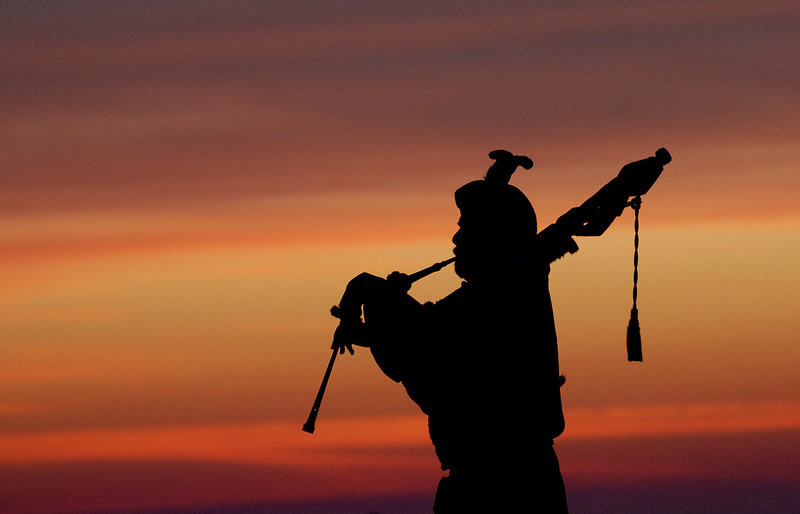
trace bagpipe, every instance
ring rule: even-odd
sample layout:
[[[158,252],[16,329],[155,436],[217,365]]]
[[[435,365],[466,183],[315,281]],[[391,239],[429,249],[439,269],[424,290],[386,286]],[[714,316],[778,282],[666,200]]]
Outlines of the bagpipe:
[[[547,249],[547,255],[541,256],[550,263],[569,253],[574,253],[579,249],[573,237],[578,236],[598,236],[603,234],[616,218],[621,215],[626,207],[630,207],[635,211],[634,236],[633,304],[627,331],[626,343],[628,360],[641,362],[643,358],[637,305],[638,282],[639,211],[642,204],[641,197],[646,194],[659,178],[665,165],[672,161],[670,153],[664,148],[660,148],[650,157],[626,164],[615,177],[579,206],[570,210],[536,235],[536,246]],[[304,432],[314,433],[316,420],[337,354],[345,348],[334,339],[332,353],[309,415],[302,428]],[[406,292],[413,283],[438,271],[456,260],[454,256],[406,276],[395,272],[387,278],[402,277]],[[504,151],[495,151],[489,154],[492,159],[511,159],[514,167],[521,166],[529,170],[533,162],[526,156],[516,156]],[[339,319],[341,324],[344,317],[338,305],[331,308],[331,314]]]

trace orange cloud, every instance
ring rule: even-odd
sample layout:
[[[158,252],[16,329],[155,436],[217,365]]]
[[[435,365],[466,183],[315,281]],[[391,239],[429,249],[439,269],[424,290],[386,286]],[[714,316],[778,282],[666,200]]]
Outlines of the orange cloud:
[[[87,477],[104,469],[102,481],[131,495],[130,505],[184,505],[201,502],[277,501],[355,496],[415,494],[431,496],[441,473],[427,434],[426,418],[421,415],[321,419],[313,436],[300,431],[300,423],[277,422],[26,433],[0,434],[0,470],[29,469],[44,473],[67,464],[85,468]],[[556,443],[569,488],[595,484],[655,483],[664,479],[700,479],[746,477],[756,468],[763,477],[795,477],[800,470],[787,468],[785,461],[773,451],[758,453],[730,449],[740,435],[766,441],[800,430],[800,401],[717,404],[649,405],[634,407],[582,408],[567,410],[568,429]],[[64,499],[43,497],[17,483],[15,493],[17,505],[31,511],[44,510]],[[150,494],[142,494],[130,478],[166,474],[170,469],[181,474],[177,478],[165,476]],[[99,500],[105,509],[121,508],[121,501],[98,489],[93,500],[65,494],[83,508]],[[202,474],[226,470],[215,482],[214,491],[188,490],[181,481],[191,476],[192,483],[203,483]],[[91,489],[83,475],[61,475],[68,487]],[[715,448],[696,447],[698,457],[676,452],[674,446],[704,445],[703,441],[715,441]],[[703,463],[703,455],[715,455],[719,462]],[[46,492],[50,490],[43,484],[30,483]],[[747,469],[735,469],[746,461]],[[782,469],[768,468],[777,462]]]
[[[312,435],[301,432],[299,423],[280,422],[98,430],[92,429],[59,432],[11,433],[0,434],[0,463],[102,460],[179,460],[281,465],[302,468],[321,466],[386,466],[395,459],[381,454],[379,449],[428,447],[426,417],[419,415],[396,416],[321,420],[316,433]],[[568,429],[559,441],[689,435],[717,433],[735,433],[800,429],[800,402],[774,401],[742,403],[649,405],[632,407],[578,408],[567,410]],[[428,458],[415,465],[430,465]]]

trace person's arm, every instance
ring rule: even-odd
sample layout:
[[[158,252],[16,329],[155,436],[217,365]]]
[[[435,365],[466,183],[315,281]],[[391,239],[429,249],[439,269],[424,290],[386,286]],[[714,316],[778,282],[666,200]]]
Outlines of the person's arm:
[[[572,254],[577,252],[579,248],[574,238],[575,236],[588,237],[594,237],[602,235],[622,212],[627,204],[621,203],[621,206],[612,208],[604,207],[592,207],[582,206],[571,209],[564,214],[554,223],[547,227],[537,234],[536,239],[537,252],[546,263],[551,263],[569,253]]]
[[[346,348],[353,355],[353,345],[365,347],[370,347],[370,342],[365,329],[365,324],[362,318],[362,311],[368,311],[377,312],[380,317],[385,319],[389,314],[400,318],[404,317],[405,313],[397,311],[401,305],[419,305],[417,301],[407,294],[415,278],[402,273],[394,272],[385,279],[368,273],[362,273],[352,279],[347,285],[339,304],[331,308],[331,314],[340,320],[339,324],[334,334],[332,348],[338,349],[339,353],[344,353]]]
[[[651,157],[627,164],[620,170],[619,174],[578,207],[569,210],[554,223],[537,234],[536,241],[537,252],[543,260],[549,263],[569,253],[575,253],[579,248],[573,236],[587,236],[594,237],[602,235],[627,206],[640,204],[642,195],[646,193],[659,177],[664,165],[671,161],[671,157],[667,149],[661,148]]]

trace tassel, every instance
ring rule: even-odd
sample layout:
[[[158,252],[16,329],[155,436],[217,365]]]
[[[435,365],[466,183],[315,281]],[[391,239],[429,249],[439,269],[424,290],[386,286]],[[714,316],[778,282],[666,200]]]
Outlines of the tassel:
[[[641,198],[638,196],[629,203],[635,212],[634,233],[634,258],[633,287],[633,305],[631,311],[631,317],[627,329],[627,347],[628,361],[642,361],[642,347],[637,305],[638,291],[638,258],[639,236],[639,210],[641,206]]]
[[[638,316],[638,309],[635,307],[631,309],[631,317],[627,329],[627,347],[628,361],[636,361],[643,362],[641,337]]]

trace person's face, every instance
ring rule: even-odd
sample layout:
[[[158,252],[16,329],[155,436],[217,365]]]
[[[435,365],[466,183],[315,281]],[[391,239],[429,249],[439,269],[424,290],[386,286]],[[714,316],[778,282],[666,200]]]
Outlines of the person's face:
[[[462,214],[458,222],[459,228],[452,238],[454,244],[455,268],[457,275],[468,281],[476,281],[495,278],[507,272],[510,265],[514,258],[511,249],[514,245],[509,233],[496,223],[492,223],[481,216],[471,216]]]

